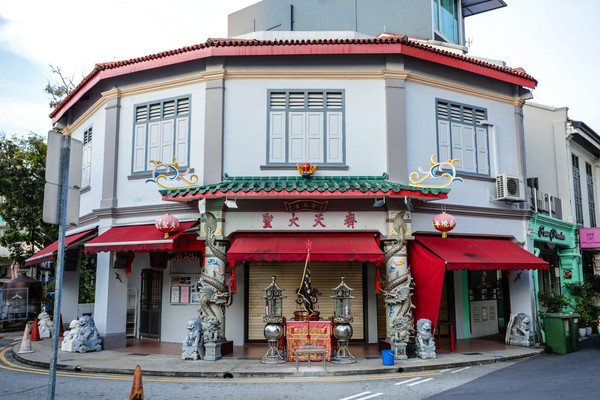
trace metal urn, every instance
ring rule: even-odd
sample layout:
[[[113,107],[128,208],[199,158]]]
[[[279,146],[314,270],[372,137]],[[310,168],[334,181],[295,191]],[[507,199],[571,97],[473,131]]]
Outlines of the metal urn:
[[[333,290],[335,295],[331,296],[334,300],[334,312],[333,321],[335,325],[333,333],[337,340],[337,354],[331,360],[339,363],[352,363],[356,361],[354,356],[349,352],[349,341],[353,333],[352,327],[350,323],[354,320],[351,311],[351,301],[354,297],[351,294],[352,289],[345,284],[344,277],[341,277],[341,283]]]
[[[285,318],[282,315],[282,299],[286,297],[282,295],[283,289],[278,286],[275,281],[276,277],[272,275],[272,282],[265,290],[265,296],[261,298],[265,299],[265,315],[263,320],[266,324],[264,330],[264,335],[268,343],[268,351],[261,359],[261,363],[271,363],[276,364],[286,362],[285,357],[279,352],[278,347],[279,341],[284,333],[283,323]]]

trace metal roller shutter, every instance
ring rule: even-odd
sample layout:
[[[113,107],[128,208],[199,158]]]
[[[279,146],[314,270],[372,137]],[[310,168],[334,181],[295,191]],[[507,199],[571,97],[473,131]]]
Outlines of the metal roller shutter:
[[[250,263],[249,272],[249,295],[248,340],[265,340],[263,331],[265,324],[263,320],[265,307],[264,290],[271,281],[271,276],[276,276],[276,282],[284,290],[283,294],[288,297],[283,300],[283,315],[289,320],[293,320],[294,313],[297,309],[296,296],[296,291],[299,286],[303,271],[304,263],[257,263]],[[352,339],[364,339],[363,284],[363,268],[362,263],[318,263],[312,262],[310,266],[312,281],[312,287],[319,290],[318,302],[316,310],[320,312],[321,318],[326,320],[333,316],[333,290],[340,282],[340,277],[344,275],[346,284],[353,289],[352,294],[355,298],[352,301],[352,310],[354,318],[352,325],[354,333]]]

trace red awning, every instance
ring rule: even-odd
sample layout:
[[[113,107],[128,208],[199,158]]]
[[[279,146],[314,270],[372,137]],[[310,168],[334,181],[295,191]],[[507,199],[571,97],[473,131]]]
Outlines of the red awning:
[[[369,261],[373,262],[384,261],[384,254],[379,248],[373,234],[335,234],[321,235],[299,234],[270,234],[258,235],[249,234],[237,236],[228,252],[228,261],[250,261],[285,262],[304,261],[306,257],[307,240],[311,242],[311,261],[318,262],[362,262]]]
[[[123,226],[113,227],[96,238],[88,242],[85,246],[85,252],[106,252],[123,251],[144,252],[173,251],[176,238],[192,226],[198,221],[192,221],[190,222],[181,222],[178,229],[172,233],[165,240],[164,233],[157,230],[154,224],[146,225]]]
[[[432,321],[434,328],[437,321],[445,271],[447,269],[465,269],[472,270],[481,269],[498,270],[547,269],[547,263],[507,239],[459,238],[451,237],[445,238],[430,236],[418,236],[415,241],[409,241],[408,259],[415,286],[415,291],[412,301],[416,308],[414,312],[416,320],[426,318]]]
[[[32,256],[25,260],[25,266],[35,265],[43,262],[52,261],[55,253],[57,252],[59,243],[56,240],[55,242],[41,250]],[[67,249],[74,246],[82,243],[88,240],[93,237],[97,235],[97,228],[85,231],[76,234],[70,235],[65,237],[65,248]]]
[[[499,269],[504,270],[547,269],[549,264],[507,239],[461,238],[448,237],[444,239],[440,237],[430,236],[418,236],[417,241],[430,251],[445,261],[446,268],[450,270],[457,269],[480,270],[484,269],[493,270]]]

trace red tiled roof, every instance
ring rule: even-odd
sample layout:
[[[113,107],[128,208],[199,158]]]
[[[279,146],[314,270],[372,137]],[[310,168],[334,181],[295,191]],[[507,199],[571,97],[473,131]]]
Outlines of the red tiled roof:
[[[512,82],[534,89],[538,82],[521,68],[514,69],[500,66],[409,40],[408,36],[402,35],[393,36],[383,36],[371,39],[327,39],[305,40],[265,40],[222,38],[209,39],[204,43],[161,52],[133,59],[96,64],[94,70],[84,78],[72,92],[55,108],[49,116],[55,121],[64,113],[63,109],[72,99],[81,97],[80,91],[92,81],[102,79],[99,75],[103,72],[142,64],[148,62],[161,62],[144,68],[128,69],[120,73],[111,74],[111,76],[129,73],[148,68],[155,68],[170,64],[166,59],[185,55],[189,56],[171,63],[188,61],[197,58],[209,57],[216,54],[211,49],[236,48],[241,51],[227,52],[219,55],[269,55],[300,54],[327,54],[330,46],[332,54],[357,54],[364,53],[379,54],[391,52],[400,53],[422,58],[427,53],[434,56],[431,61],[448,65],[478,73],[477,68],[507,75],[519,79]],[[253,53],[239,48],[249,49],[256,48],[270,48],[274,51],[266,52],[254,51]],[[390,45],[395,46],[402,45],[414,51],[400,51],[403,49],[389,49]],[[297,46],[318,46],[318,51],[304,49]],[[283,52],[277,49],[287,47],[293,47],[293,51]],[[452,60],[458,63],[466,63],[466,66],[452,65]],[[198,56],[190,56],[195,52],[199,52]],[[495,75],[495,79],[501,79],[499,75]],[[353,51],[349,50],[347,46],[351,46]],[[476,69],[469,68],[469,64]]]

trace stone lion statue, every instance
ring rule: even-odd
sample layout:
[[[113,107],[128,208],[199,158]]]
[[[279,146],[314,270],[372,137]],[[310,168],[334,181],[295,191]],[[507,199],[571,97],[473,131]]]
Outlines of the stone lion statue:
[[[204,357],[204,343],[203,332],[200,320],[196,318],[188,319],[187,329],[188,331],[185,338],[183,341],[182,351],[183,349],[182,358],[183,360],[190,359],[196,360],[200,359]]]
[[[101,339],[92,317],[88,316],[82,316],[78,322],[79,328],[78,334],[73,343],[73,351],[81,353],[92,351],[101,351]]]
[[[533,335],[531,331],[531,319],[527,314],[523,313],[512,314],[511,315],[507,329],[507,333],[505,343],[509,345],[515,345],[528,347],[533,345]]]
[[[50,318],[50,317],[46,311],[42,311],[38,316],[38,326],[39,330],[40,338],[50,338],[52,333],[52,322]]]
[[[217,317],[208,315],[204,317],[202,321],[203,334],[204,342],[218,342],[222,340],[221,328],[221,324]]]
[[[390,325],[391,341],[397,343],[401,342],[405,343],[409,341],[411,335],[414,333],[411,326],[410,327],[409,318],[405,316],[398,316],[392,320],[392,322]]]
[[[417,322],[417,326],[416,341],[415,343],[417,355],[420,358],[427,359],[432,358],[436,358],[434,336],[433,337],[432,325],[431,321],[427,319],[419,319]]]
[[[69,326],[69,330],[64,332],[64,338],[61,344],[61,350],[69,352],[73,352],[73,342],[77,337],[80,329],[78,320],[72,320]]]

